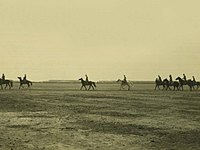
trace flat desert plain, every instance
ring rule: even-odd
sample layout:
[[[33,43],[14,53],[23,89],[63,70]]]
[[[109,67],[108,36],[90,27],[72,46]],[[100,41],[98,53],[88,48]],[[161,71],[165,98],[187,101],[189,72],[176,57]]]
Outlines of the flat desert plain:
[[[79,83],[34,83],[30,89],[25,88],[20,90],[18,88],[18,83],[15,83],[14,88],[10,90],[0,90],[0,149],[3,150],[97,150],[150,150],[164,149],[169,150],[190,150],[200,149],[200,91],[189,91],[187,86],[184,91],[172,91],[154,90],[154,84],[135,83],[135,87],[129,91],[123,90],[119,91],[119,84],[103,84],[97,83],[97,88],[93,91],[81,91]]]

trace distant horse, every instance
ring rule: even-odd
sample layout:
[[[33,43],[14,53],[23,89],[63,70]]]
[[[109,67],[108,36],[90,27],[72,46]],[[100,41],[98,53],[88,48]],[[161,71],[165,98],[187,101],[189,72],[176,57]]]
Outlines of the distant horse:
[[[121,83],[120,86],[120,90],[125,88],[123,87],[126,86],[127,86],[129,91],[131,87],[135,87],[134,86],[132,82],[129,82],[119,79],[116,81],[119,83],[120,82]]]
[[[196,90],[198,90],[200,85],[200,82],[198,81],[193,81],[194,85],[195,87],[196,85]]]
[[[165,84],[162,80],[161,82],[158,78],[156,78],[155,82],[156,86],[155,84],[155,90],[158,88],[160,91],[160,86],[163,86],[163,90],[165,88]]]
[[[3,86],[1,85],[5,84],[6,85],[4,89],[6,89],[9,85],[9,89],[11,89],[13,86],[13,81],[11,80],[4,80],[0,79],[1,90],[2,88],[3,90]]]
[[[175,88],[173,90],[177,89],[178,91],[179,89],[179,82],[175,81],[171,83],[170,82],[168,79],[164,79],[163,82],[166,88],[166,90],[170,89],[171,90],[170,86],[173,86]]]
[[[17,77],[20,81],[20,83],[19,90],[21,87],[24,88],[23,85],[26,84],[29,88],[31,84],[32,86],[32,82],[28,80],[22,80],[22,78],[21,77]]]
[[[82,85],[80,89],[81,91],[84,86],[85,90],[86,90],[90,90],[91,86],[94,91],[94,87],[96,87],[96,86],[95,82],[91,81],[87,81],[89,82],[83,80],[83,78],[78,79],[80,80]],[[86,86],[89,86],[89,88],[87,89]]]
[[[191,80],[186,80],[186,81],[179,77],[177,77],[176,80],[178,80],[181,88],[182,88],[183,91],[183,85],[188,85],[190,89],[190,92],[193,88],[194,89],[195,82],[194,82],[190,79]]]

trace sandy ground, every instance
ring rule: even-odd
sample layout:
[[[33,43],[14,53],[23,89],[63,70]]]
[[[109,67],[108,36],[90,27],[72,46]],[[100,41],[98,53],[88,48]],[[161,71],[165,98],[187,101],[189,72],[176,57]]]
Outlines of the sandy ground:
[[[66,84],[35,83],[31,89],[17,90],[17,84],[13,90],[0,90],[0,150],[66,150],[70,149],[75,150],[92,150],[96,149],[103,150],[114,150],[118,149],[123,150],[148,149],[161,149],[172,150],[178,149],[182,150],[195,149],[199,149],[200,145],[200,91],[153,91],[154,85],[148,84],[138,84],[130,91],[119,91],[119,86],[116,84],[105,84],[97,85],[96,91],[79,91],[80,84]]]

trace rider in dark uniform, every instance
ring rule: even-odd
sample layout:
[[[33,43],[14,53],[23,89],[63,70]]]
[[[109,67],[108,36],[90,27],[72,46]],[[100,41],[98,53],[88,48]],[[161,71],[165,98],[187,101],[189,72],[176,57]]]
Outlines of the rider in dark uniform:
[[[162,81],[160,74],[159,76],[158,74],[158,78],[161,83]]]
[[[193,80],[193,82],[196,82],[196,80],[194,76],[192,76]]]
[[[183,74],[183,80],[186,81],[186,76],[187,75]]]
[[[2,76],[2,80],[5,81],[5,76],[3,72]]]
[[[26,81],[26,73],[23,78],[23,81]]]
[[[89,81],[88,77],[89,76],[85,75],[86,79],[87,84]]]
[[[124,82],[127,83],[126,76],[124,74]]]
[[[173,75],[169,75],[169,84],[172,84],[173,83],[172,76]]]

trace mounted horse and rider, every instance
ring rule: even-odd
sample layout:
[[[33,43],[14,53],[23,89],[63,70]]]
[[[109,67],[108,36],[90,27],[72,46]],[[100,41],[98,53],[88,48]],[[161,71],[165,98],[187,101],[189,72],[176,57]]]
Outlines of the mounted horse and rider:
[[[120,82],[120,90],[124,89],[125,86],[127,86],[129,91],[131,87],[134,87],[133,83],[129,81],[128,83],[126,76],[124,74],[124,79],[123,80],[119,79],[118,78],[117,82]]]
[[[32,82],[28,80],[27,81],[26,73],[23,78],[23,79],[20,77],[16,77],[19,79],[20,83],[19,89],[21,88],[25,88],[23,86],[24,84],[28,86],[29,88],[32,84]]]
[[[86,77],[85,81],[83,78],[78,79],[80,80],[82,85],[80,89],[82,90],[83,86],[85,89],[86,90],[90,90],[92,86],[93,91],[96,86],[95,82],[91,81],[90,82],[86,73],[85,77]],[[87,88],[87,86],[89,86],[88,89]]]
[[[2,77],[1,79],[0,77],[0,85],[2,90],[3,88],[4,83],[6,86],[4,88],[5,90],[8,86],[10,90],[13,86],[13,81],[11,80],[6,79],[5,75],[4,74],[3,72]]]

